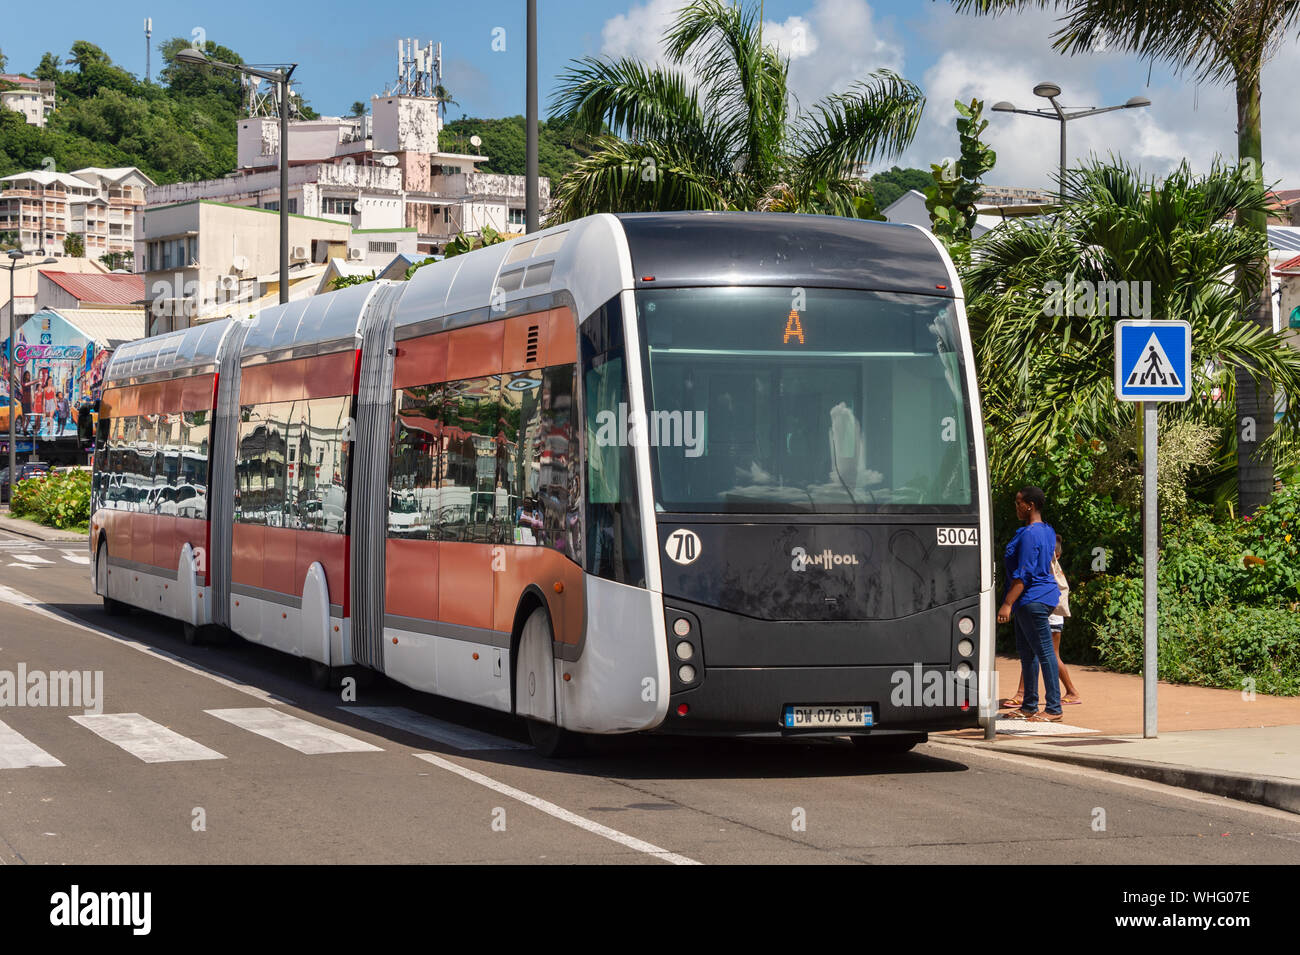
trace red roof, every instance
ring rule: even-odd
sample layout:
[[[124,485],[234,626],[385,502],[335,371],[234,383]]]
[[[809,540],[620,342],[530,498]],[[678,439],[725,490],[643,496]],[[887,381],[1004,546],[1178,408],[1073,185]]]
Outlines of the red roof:
[[[80,301],[110,305],[127,305],[139,302],[145,298],[144,278],[143,274],[84,274],[47,270],[40,270],[42,274]]]

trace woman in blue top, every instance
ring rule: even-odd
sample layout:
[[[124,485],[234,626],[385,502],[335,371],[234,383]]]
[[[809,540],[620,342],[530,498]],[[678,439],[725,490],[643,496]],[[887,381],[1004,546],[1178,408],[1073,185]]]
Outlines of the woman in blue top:
[[[1012,712],[1011,718],[1040,722],[1058,722],[1063,718],[1056,653],[1053,646],[1048,618],[1060,600],[1060,590],[1051,569],[1055,546],[1055,531],[1042,520],[1042,511],[1046,502],[1044,493],[1039,487],[1027,486],[1017,493],[1015,500],[1017,516],[1024,523],[1007,546],[1004,557],[1007,586],[1004,601],[997,615],[998,623],[1006,623],[1014,618],[1017,649],[1021,661],[1024,693],[1020,709]],[[1043,672],[1045,687],[1045,712],[1038,714],[1038,687],[1040,666]]]

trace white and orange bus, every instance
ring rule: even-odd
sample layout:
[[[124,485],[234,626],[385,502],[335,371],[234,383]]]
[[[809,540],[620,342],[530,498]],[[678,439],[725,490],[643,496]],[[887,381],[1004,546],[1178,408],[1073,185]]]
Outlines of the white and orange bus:
[[[212,626],[307,659],[321,683],[340,667],[368,667],[412,688],[524,716],[535,744],[549,754],[568,748],[582,735],[639,732],[851,737],[867,749],[907,749],[930,731],[992,718],[993,588],[988,478],[969,336],[952,262],[928,233],[912,227],[817,216],[681,213],[590,217],[424,267],[407,283],[376,282],[125,345],[108,366],[99,414],[91,537],[95,587],[110,613],[137,606],[180,620],[190,641]]]

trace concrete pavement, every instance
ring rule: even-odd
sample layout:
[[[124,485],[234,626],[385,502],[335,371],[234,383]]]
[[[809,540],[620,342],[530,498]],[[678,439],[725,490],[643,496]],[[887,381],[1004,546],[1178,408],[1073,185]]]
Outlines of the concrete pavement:
[[[1160,682],[1157,689],[1157,738],[1142,737],[1142,677],[1073,665],[1070,671],[1083,703],[1063,707],[1063,724],[1032,724],[1006,719],[998,720],[996,742],[986,743],[978,730],[934,736],[934,740],[975,747],[985,747],[1128,775],[1300,813],[1300,697],[1272,697],[1235,690],[1207,688]],[[999,657],[997,665],[1001,697],[1011,696],[1019,678],[1019,661],[1010,657]]]
[[[0,507],[0,529],[35,540],[49,542],[86,542],[87,534],[48,527],[26,519],[13,517],[7,505]]]

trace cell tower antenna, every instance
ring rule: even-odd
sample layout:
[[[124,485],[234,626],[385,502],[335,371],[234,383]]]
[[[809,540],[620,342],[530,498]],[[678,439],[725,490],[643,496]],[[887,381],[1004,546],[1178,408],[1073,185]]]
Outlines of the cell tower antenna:
[[[152,20],[151,16],[144,19],[144,31],[146,39],[146,58],[145,83],[151,82],[151,48]]]

